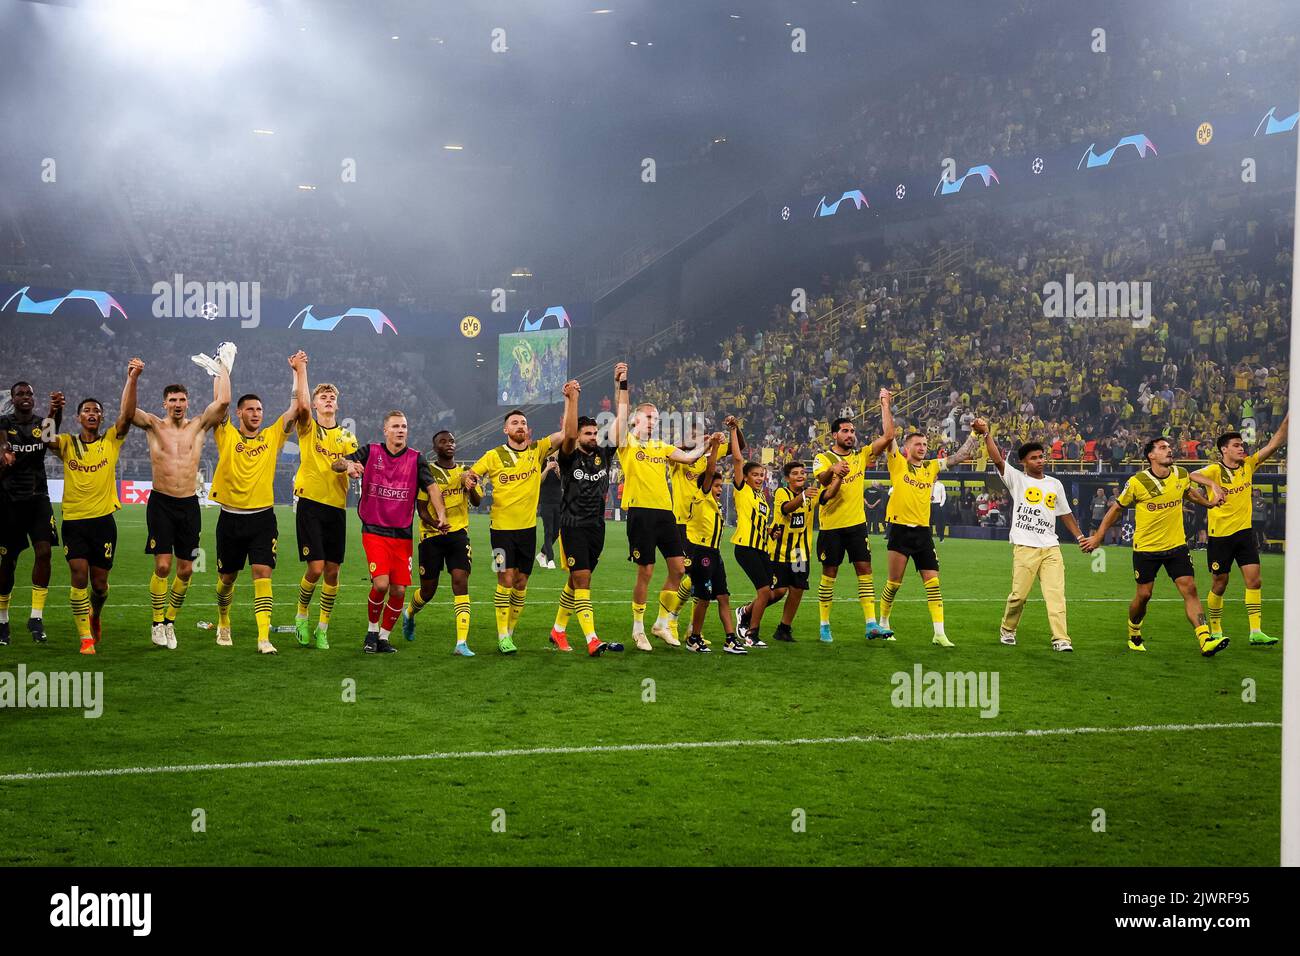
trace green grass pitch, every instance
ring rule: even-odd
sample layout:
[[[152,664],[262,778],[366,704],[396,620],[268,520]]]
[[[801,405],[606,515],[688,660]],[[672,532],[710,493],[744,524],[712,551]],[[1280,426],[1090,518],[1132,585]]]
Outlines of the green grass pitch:
[[[920,580],[910,571],[893,616],[897,643],[866,643],[850,565],[840,577],[832,646],[817,642],[815,589],[795,621],[796,645],[776,644],[742,658],[656,647],[597,659],[551,651],[546,643],[563,572],[534,569],[512,659],[496,653],[489,563],[481,558],[471,579],[473,660],[454,658],[449,583],[420,615],[418,639],[381,658],[362,655],[367,583],[355,514],[329,651],[299,648],[291,634],[277,634],[278,658],[257,656],[247,572],[235,592],[234,648],[220,648],[197,621],[214,619],[214,509],[204,512],[207,571],[196,574],[178,625],[178,651],[151,645],[142,505],[119,512],[119,550],[99,656],[80,657],[67,601],[67,569],[58,553],[46,614],[49,645],[35,648],[25,631],[30,553],[20,562],[12,646],[0,649],[0,669],[101,670],[105,712],[95,721],[69,709],[0,711],[0,863],[7,865],[396,864],[1276,865],[1279,861],[1281,650],[1248,647],[1240,576],[1234,576],[1224,616],[1233,646],[1213,660],[1200,658],[1171,581],[1160,579],[1145,629],[1150,652],[1126,651],[1124,620],[1133,578],[1127,550],[1107,549],[1104,573],[1076,549],[1066,551],[1072,656],[1050,652],[1044,609],[1035,592],[1014,648],[997,643],[997,627],[1010,576],[1009,544],[951,540],[939,546],[950,650],[934,647]],[[892,674],[928,670],[998,673],[1000,711],[987,719],[975,708],[894,708]],[[604,638],[629,641],[631,573],[623,525],[611,523],[593,590],[598,629]],[[239,767],[15,780],[16,773],[436,754],[422,759]],[[279,509],[282,560],[275,574],[276,624],[291,624],[299,574],[290,510]],[[1269,555],[1264,562],[1265,629],[1281,634],[1282,561]],[[489,555],[486,518],[473,518],[474,553]],[[738,568],[728,564],[737,600],[750,593]],[[876,586],[883,581],[884,541],[876,536]],[[706,631],[720,652],[722,635],[713,610]],[[1196,553],[1202,595],[1209,588],[1203,552]],[[1023,730],[1116,729],[1026,736]],[[694,742],[728,742],[712,747],[652,746]],[[355,703],[342,699],[348,679],[355,682]],[[1118,730],[1177,724],[1180,729]]]

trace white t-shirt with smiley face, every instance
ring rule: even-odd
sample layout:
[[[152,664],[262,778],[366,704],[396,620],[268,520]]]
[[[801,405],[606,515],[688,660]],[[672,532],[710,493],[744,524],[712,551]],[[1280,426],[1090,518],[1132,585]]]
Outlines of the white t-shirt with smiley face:
[[[1003,470],[1002,477],[1013,499],[1009,538],[1012,544],[1041,548],[1055,547],[1059,545],[1056,523],[1057,516],[1071,513],[1064,487],[1058,479],[1046,475],[1040,479],[1032,478],[1007,463]]]

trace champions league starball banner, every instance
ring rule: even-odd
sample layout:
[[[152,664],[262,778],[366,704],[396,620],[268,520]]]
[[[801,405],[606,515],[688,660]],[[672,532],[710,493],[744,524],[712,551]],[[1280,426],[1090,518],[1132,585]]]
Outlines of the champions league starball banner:
[[[155,283],[151,295],[78,288],[69,289],[22,283],[0,283],[0,322],[23,320],[101,331],[110,336],[118,326],[162,322],[210,326],[219,337],[235,327],[244,329],[299,330],[307,337],[327,334],[335,338],[440,340],[556,329],[584,328],[593,321],[591,303],[526,303],[528,307],[495,311],[487,300],[483,309],[470,311],[410,311],[369,303],[328,303],[263,298],[259,281],[200,282],[178,275]]]

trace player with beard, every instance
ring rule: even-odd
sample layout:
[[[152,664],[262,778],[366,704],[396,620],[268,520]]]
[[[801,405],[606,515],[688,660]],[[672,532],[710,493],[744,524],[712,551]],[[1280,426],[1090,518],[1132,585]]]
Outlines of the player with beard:
[[[9,610],[18,558],[30,543],[34,554],[31,609],[27,626],[35,643],[42,644],[46,641],[43,614],[51,573],[51,550],[58,540],[43,462],[48,447],[43,439],[56,433],[61,423],[64,400],[62,392],[52,392],[46,420],[34,416],[34,389],[28,382],[18,381],[9,390],[15,411],[0,417],[0,646],[10,643]]]

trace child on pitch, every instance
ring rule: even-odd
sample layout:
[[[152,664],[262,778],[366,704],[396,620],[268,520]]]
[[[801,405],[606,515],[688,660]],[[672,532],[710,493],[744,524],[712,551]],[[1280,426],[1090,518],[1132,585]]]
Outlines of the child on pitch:
[[[702,630],[709,603],[717,600],[719,616],[725,631],[724,652],[732,654],[747,654],[746,643],[731,630],[733,624],[725,566],[719,549],[723,530],[721,504],[723,480],[716,470],[719,449],[726,439],[720,432],[711,437],[706,468],[694,490],[687,526],[689,550],[687,560],[695,602],[691,622],[691,634],[687,641],[687,649],[697,653],[709,653],[710,647],[702,641]]]

